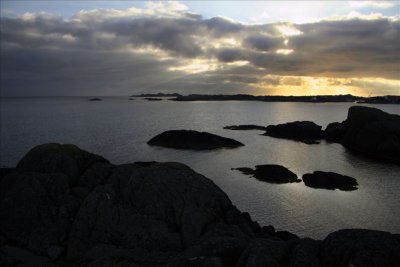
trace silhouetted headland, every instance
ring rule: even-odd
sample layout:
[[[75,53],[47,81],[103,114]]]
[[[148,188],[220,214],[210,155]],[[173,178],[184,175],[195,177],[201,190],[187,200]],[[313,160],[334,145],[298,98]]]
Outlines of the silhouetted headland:
[[[114,165],[102,157],[82,150],[73,145],[47,144],[35,147],[24,156],[15,168],[0,172],[0,266],[163,266],[174,267],[183,266],[238,267],[255,266],[400,266],[400,235],[381,231],[356,229],[339,230],[330,234],[322,241],[299,237],[286,231],[276,231],[273,226],[261,226],[246,213],[238,210],[223,191],[210,180],[182,164],[149,162]]]
[[[306,102],[317,103],[340,102],[355,102],[364,103],[387,104],[400,104],[400,96],[388,96],[370,97],[366,97],[354,96],[349,94],[345,95],[327,95],[305,96],[259,96],[243,94],[229,95],[213,95],[193,94],[188,95],[180,95],[170,100],[179,101],[230,101],[234,100],[239,101],[253,101],[276,102]]]
[[[181,149],[204,150],[223,148],[236,148],[245,145],[233,139],[223,137],[205,132],[201,132],[190,130],[171,130],[162,133],[154,137],[146,143],[150,145],[155,146],[160,146],[164,147]]]
[[[324,133],[327,140],[340,143],[347,148],[352,151],[377,159],[400,163],[400,116],[398,115],[390,114],[375,108],[359,106],[354,106],[349,109],[347,119],[341,123],[332,123],[328,125]]]
[[[337,189],[345,191],[352,191],[357,189],[358,184],[356,179],[351,177],[332,172],[315,171],[314,173],[308,173],[303,175],[302,178],[305,185],[310,187],[317,188],[321,188],[326,189],[333,190]]]

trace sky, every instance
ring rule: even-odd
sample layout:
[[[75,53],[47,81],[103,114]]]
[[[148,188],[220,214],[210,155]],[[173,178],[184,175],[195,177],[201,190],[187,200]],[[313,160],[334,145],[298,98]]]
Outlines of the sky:
[[[140,93],[175,92],[183,94],[217,94],[300,95],[352,94],[363,96],[386,95],[400,95],[400,1],[179,1],[147,2],[133,1],[1,1],[1,96],[37,96],[82,95],[89,96],[128,95]]]

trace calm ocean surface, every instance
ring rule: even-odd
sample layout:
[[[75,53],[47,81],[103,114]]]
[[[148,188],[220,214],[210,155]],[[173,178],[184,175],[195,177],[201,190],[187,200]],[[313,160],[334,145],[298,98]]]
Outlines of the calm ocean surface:
[[[345,103],[315,104],[311,103],[271,103],[238,101],[216,102],[177,102],[169,101],[151,102],[139,99],[130,102],[127,97],[105,97],[99,102],[88,102],[86,97],[67,97],[49,98],[1,98],[0,143],[0,167],[15,166],[18,160],[33,146],[48,142],[73,143],[86,150],[103,156],[115,164],[139,161],[177,161],[187,164],[196,171],[210,178],[227,193],[232,201],[243,211],[247,211],[262,225],[273,225],[280,230],[287,230],[302,236],[324,238],[328,233],[341,228],[370,228],[400,233],[400,166],[377,162],[351,154],[340,145],[323,142],[318,145],[309,145],[292,141],[261,136],[262,131],[237,131],[223,130],[223,126],[237,124],[253,124],[266,125],[301,120],[311,120],[325,128],[328,123],[345,120],[348,108],[355,104]],[[230,168],[252,166],[258,164],[279,164],[288,168],[300,177],[305,173],[317,170],[332,171],[355,177],[359,183],[359,189],[352,192],[334,191],[308,188],[303,183],[276,185],[258,181]],[[149,147],[146,143],[153,136],[170,129],[190,129],[209,132],[232,138],[244,143],[245,147],[202,152]],[[373,105],[390,113],[400,114],[400,105]]]

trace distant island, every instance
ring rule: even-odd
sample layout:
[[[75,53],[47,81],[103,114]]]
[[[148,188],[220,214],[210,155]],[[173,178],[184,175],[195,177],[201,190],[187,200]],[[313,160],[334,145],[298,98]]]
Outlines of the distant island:
[[[177,94],[172,94],[169,96],[175,95],[179,95],[170,100],[179,101],[233,101],[231,100],[240,101],[252,101],[275,102],[308,102],[315,103],[338,102],[353,102],[362,103],[385,104],[400,104],[400,96],[391,95],[383,96],[366,97],[354,96],[350,94],[344,95],[327,95],[305,96],[257,96],[245,94],[225,95],[214,95],[192,94],[186,96]]]
[[[142,93],[144,94],[131,95],[131,97],[180,97],[183,96],[177,93]]]

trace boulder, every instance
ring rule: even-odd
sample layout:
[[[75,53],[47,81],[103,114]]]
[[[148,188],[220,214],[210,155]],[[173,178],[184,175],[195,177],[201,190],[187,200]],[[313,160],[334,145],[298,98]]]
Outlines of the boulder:
[[[339,142],[352,151],[374,158],[381,160],[390,161],[396,163],[400,163],[400,116],[398,115],[389,114],[378,109],[364,106],[354,106],[349,109],[347,119],[341,123],[330,124],[325,131],[325,135],[328,140]]]
[[[333,190],[337,189],[345,191],[352,191],[357,189],[358,184],[356,179],[351,177],[332,172],[315,171],[314,173],[304,174],[302,178],[305,185],[314,188],[321,188],[326,189]]]
[[[17,170],[21,172],[57,173],[61,173],[67,175],[70,185],[76,184],[78,178],[88,167],[97,162],[109,163],[109,162],[100,156],[92,154],[81,149],[74,145],[68,144],[63,144],[49,143],[47,144],[39,145],[30,150],[20,161],[17,166]]]
[[[49,247],[53,244],[57,244],[63,242],[67,237],[74,211],[71,207],[70,199],[68,195],[69,191],[67,175],[61,174],[33,173],[12,173],[3,178],[0,184],[0,224],[1,230],[8,240],[21,247],[25,247],[34,252],[42,254],[46,254]]]
[[[232,125],[230,126],[225,126],[224,129],[233,130],[261,130],[265,131],[267,128],[267,127],[256,125]]]
[[[247,175],[252,175],[259,180],[271,183],[275,183],[279,184],[286,183],[301,182],[301,179],[298,179],[297,175],[286,168],[284,166],[271,164],[267,164],[263,165],[258,165],[253,169],[246,167],[236,168],[236,169]]]
[[[164,147],[181,149],[204,150],[223,148],[234,148],[244,146],[243,144],[233,139],[223,137],[205,132],[201,132],[190,130],[171,130],[162,133],[156,136],[146,143],[150,145],[155,146],[160,146]]]
[[[294,140],[303,142],[309,144],[313,144],[318,142],[315,141],[323,138],[323,134],[322,127],[310,121],[294,121],[296,122],[291,122],[283,124],[271,125],[267,126],[266,132],[263,134],[272,137]]]
[[[282,241],[278,241],[266,239],[254,239],[247,248],[242,254],[236,266],[239,267],[262,267],[266,266],[270,267],[276,267],[285,266],[284,262],[286,261],[287,257],[286,243]]]
[[[305,239],[300,239],[299,242],[293,249],[290,256],[290,262],[289,267],[317,267],[321,266],[318,253],[319,253],[319,245],[320,241],[317,241],[310,238],[303,238]]]
[[[334,142],[340,142],[343,134],[344,129],[341,123],[337,122],[333,122],[335,123],[330,123],[324,131],[324,136],[327,141]]]
[[[329,234],[321,244],[320,251],[321,266],[329,267],[362,266],[366,267],[379,266],[400,266],[400,242],[391,234],[386,232],[370,230],[356,229],[344,229]]]

